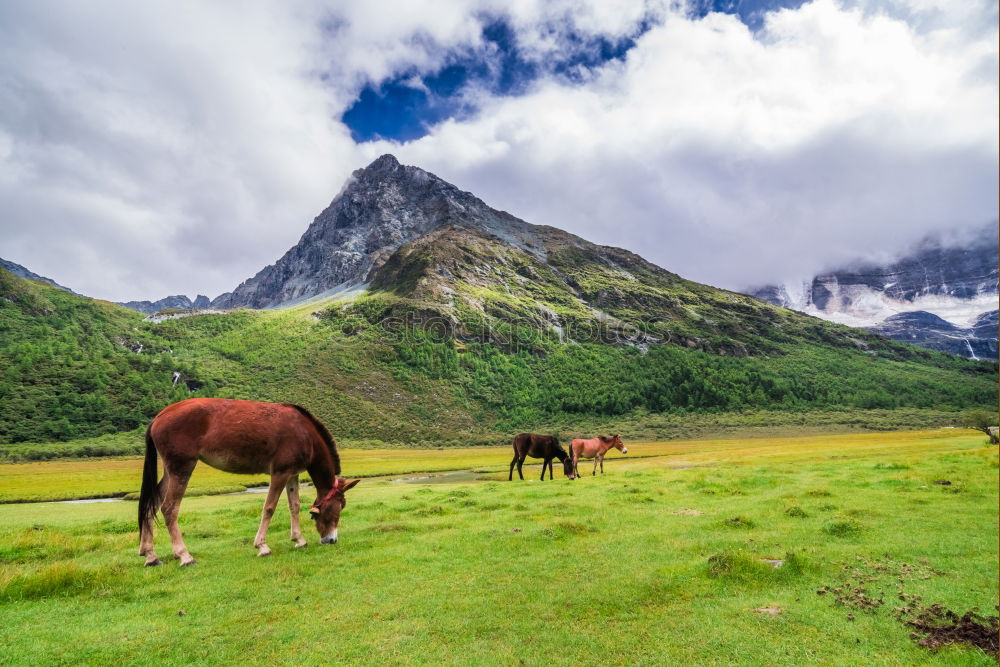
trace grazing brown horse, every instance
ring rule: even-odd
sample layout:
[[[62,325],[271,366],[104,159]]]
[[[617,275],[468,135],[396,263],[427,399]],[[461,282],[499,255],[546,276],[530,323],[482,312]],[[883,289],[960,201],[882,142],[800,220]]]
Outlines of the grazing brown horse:
[[[152,521],[161,508],[171,539],[173,552],[183,566],[195,564],[184,543],[177,522],[180,504],[190,477],[199,460],[226,472],[247,474],[269,473],[271,477],[260,525],[254,543],[260,557],[271,553],[266,543],[266,532],[282,491],[286,486],[291,518],[291,538],[297,547],[306,546],[299,527],[299,473],[307,470],[317,492],[317,499],[310,509],[323,544],[336,543],[340,513],[346,504],[345,492],[361,481],[340,479],[341,466],[335,443],[327,429],[305,409],[297,405],[211,398],[192,398],[168,406],[153,419],[146,432],[146,452],[138,512],[141,556],[146,556],[146,566],[160,565],[160,561],[154,552]],[[157,452],[163,463],[164,477],[157,483]]]
[[[514,455],[510,465],[509,481],[512,480],[513,469],[516,463],[520,479],[524,479],[522,472],[522,465],[526,457],[539,458],[544,459],[541,480],[544,480],[547,465],[551,481],[553,477],[552,466],[552,458],[557,458],[562,462],[564,473],[569,479],[576,479],[570,457],[558,442],[557,437],[526,433],[521,433],[514,437],[513,441]]]
[[[606,453],[613,447],[626,454],[628,450],[623,444],[620,435],[616,434],[612,436],[601,436],[589,439],[572,439],[570,447],[573,470],[579,477],[578,466],[579,459],[594,459],[594,470],[591,475],[596,475],[598,461],[603,475],[603,460]]]

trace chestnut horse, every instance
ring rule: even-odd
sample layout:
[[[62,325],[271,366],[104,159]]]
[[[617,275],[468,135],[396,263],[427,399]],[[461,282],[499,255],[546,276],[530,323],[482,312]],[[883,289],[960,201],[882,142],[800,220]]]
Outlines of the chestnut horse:
[[[575,478],[570,457],[561,446],[556,437],[527,433],[521,433],[513,438],[514,457],[510,464],[509,482],[511,481],[515,463],[521,480],[525,479],[522,473],[522,465],[526,457],[543,458],[543,465],[541,479],[543,481],[547,465],[551,481],[553,477],[552,466],[552,458],[557,458],[562,462],[564,473],[570,480]]]
[[[598,461],[603,475],[603,460],[606,453],[613,447],[626,454],[628,450],[623,444],[620,435],[616,434],[612,436],[601,436],[589,439],[572,439],[570,447],[573,470],[579,477],[578,462],[580,458],[594,459],[594,470],[591,475],[596,475]]]
[[[168,406],[153,419],[146,432],[146,452],[138,510],[140,541],[139,555],[146,557],[146,567],[161,564],[153,549],[153,520],[158,510],[162,511],[171,539],[173,552],[182,567],[196,563],[186,548],[177,523],[180,504],[190,477],[199,460],[226,472],[248,474],[269,473],[271,478],[259,528],[254,543],[260,557],[271,553],[266,543],[266,533],[282,491],[286,487],[291,517],[291,538],[297,547],[306,546],[299,527],[299,473],[307,470],[317,492],[317,499],[310,509],[323,544],[336,543],[340,514],[346,503],[345,492],[361,481],[340,479],[341,466],[335,443],[328,430],[304,408],[296,405],[213,398],[192,398]],[[163,463],[163,478],[157,483],[157,452]]]

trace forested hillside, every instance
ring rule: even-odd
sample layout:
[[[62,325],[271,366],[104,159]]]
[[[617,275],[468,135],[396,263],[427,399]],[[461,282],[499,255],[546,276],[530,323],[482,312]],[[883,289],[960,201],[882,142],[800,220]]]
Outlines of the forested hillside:
[[[913,348],[865,334],[853,344],[855,331],[795,314],[796,320],[757,323],[784,330],[783,340],[747,334],[728,340],[698,336],[690,327],[670,340],[635,339],[570,340],[571,326],[560,332],[517,319],[482,313],[464,320],[440,310],[431,302],[401,295],[406,289],[376,289],[352,300],[319,302],[282,310],[197,315],[153,323],[120,306],[83,298],[0,271],[0,442],[66,440],[139,428],[164,405],[188,396],[206,395],[294,402],[306,405],[325,421],[338,438],[432,445],[492,443],[512,430],[626,421],[638,415],[660,414],[678,417],[763,410],[804,414],[818,410],[921,408],[948,412],[996,403],[995,366]],[[412,274],[411,288],[420,284],[423,275],[397,261],[386,265]],[[611,332],[622,328],[623,306],[607,305],[613,311]],[[481,298],[494,289],[481,284]],[[799,330],[803,322],[816,331]]]

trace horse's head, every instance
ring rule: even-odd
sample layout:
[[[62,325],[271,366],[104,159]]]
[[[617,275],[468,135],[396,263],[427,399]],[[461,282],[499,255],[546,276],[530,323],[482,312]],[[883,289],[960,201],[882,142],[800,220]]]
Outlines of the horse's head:
[[[335,478],[333,488],[322,497],[317,499],[310,509],[310,514],[315,521],[317,530],[321,538],[321,543],[326,544],[336,543],[338,538],[338,526],[341,512],[346,505],[345,492],[355,486],[360,480],[356,479],[349,481],[343,478]]]
[[[616,434],[611,437],[611,446],[619,450],[624,454],[627,454],[627,447],[624,446],[621,438],[619,434]]]
[[[572,456],[567,456],[563,461],[563,467],[565,476],[569,479],[572,480],[576,479],[576,475],[574,471],[572,460]]]

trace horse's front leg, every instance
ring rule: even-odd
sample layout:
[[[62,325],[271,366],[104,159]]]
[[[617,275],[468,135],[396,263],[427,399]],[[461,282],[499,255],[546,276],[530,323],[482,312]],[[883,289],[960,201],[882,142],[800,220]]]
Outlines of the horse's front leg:
[[[598,455],[594,457],[594,467],[592,472],[592,476],[595,476],[596,474],[598,464],[598,460],[600,457],[599,453]]]
[[[268,556],[271,552],[266,543],[266,535],[270,521],[273,515],[282,491],[289,476],[289,472],[282,474],[272,474],[262,514],[260,526],[255,538],[254,545],[258,550],[258,556]]]
[[[296,473],[289,478],[286,488],[291,520],[290,538],[295,544],[296,548],[304,547],[308,543],[302,538],[299,521],[300,504],[299,487],[299,478]]]
[[[600,458],[600,470],[603,476],[603,463],[604,455],[601,455]]]
[[[541,481],[544,481],[545,477],[546,469],[551,463],[551,459],[543,459],[543,464],[541,476]],[[551,474],[550,477],[551,479]]]

